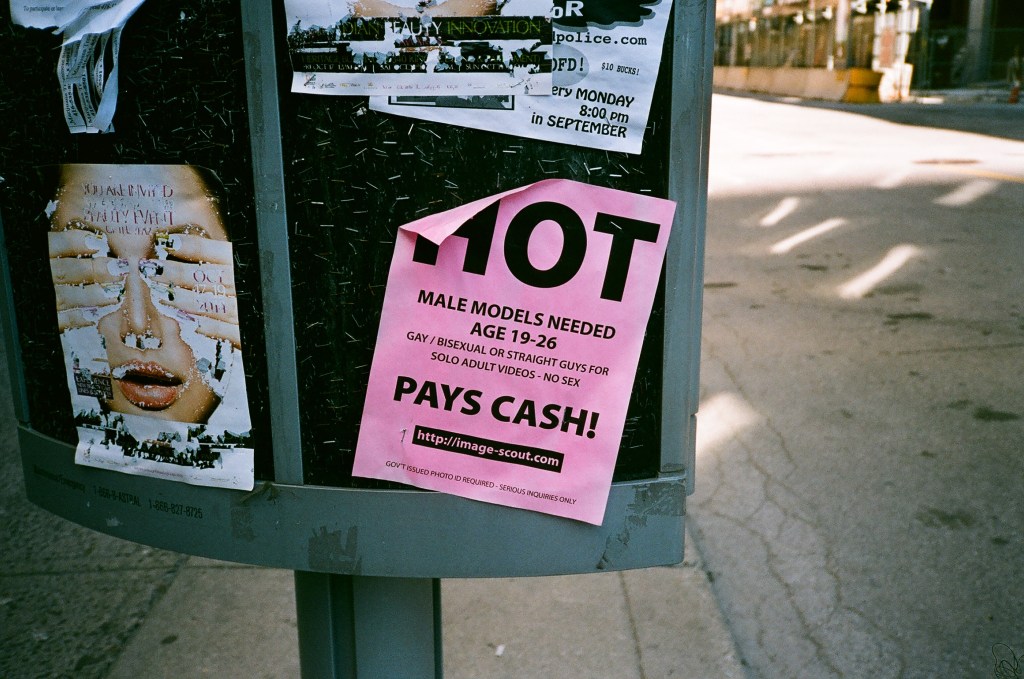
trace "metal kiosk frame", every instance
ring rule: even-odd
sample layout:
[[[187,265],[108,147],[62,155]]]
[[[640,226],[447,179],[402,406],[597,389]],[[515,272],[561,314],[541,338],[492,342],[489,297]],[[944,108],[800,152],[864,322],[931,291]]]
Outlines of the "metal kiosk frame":
[[[285,190],[273,4],[270,0],[245,0],[241,10],[266,337],[274,477],[251,493],[199,487],[75,466],[73,448],[32,428],[9,279],[0,304],[28,496],[37,505],[79,524],[113,536],[180,552],[295,571],[300,651],[303,677],[441,676],[440,578],[534,576],[618,570],[679,563],[683,557],[685,498],[692,491],[698,374],[714,15],[712,4],[697,0],[676,0],[670,28],[671,73],[668,195],[679,204],[663,279],[665,325],[663,349],[660,462],[655,478],[613,483],[602,527],[425,491],[339,488],[304,484]],[[99,484],[124,497],[144,497],[202,508],[202,522],[148,511],[129,502],[100,508],[76,488]],[[0,248],[0,266],[8,280],[7,247]],[[120,521],[107,521],[114,510]]]

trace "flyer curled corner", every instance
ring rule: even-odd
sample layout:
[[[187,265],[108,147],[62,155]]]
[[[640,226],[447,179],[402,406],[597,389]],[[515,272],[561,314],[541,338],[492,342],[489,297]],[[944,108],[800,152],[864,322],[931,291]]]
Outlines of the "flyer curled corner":
[[[403,231],[423,237],[436,245],[440,245],[446,238],[454,233],[464,224],[488,207],[505,198],[514,195],[527,192],[554,183],[568,182],[568,180],[554,179],[548,179],[487,197],[460,206],[444,212],[433,214],[398,227]]]

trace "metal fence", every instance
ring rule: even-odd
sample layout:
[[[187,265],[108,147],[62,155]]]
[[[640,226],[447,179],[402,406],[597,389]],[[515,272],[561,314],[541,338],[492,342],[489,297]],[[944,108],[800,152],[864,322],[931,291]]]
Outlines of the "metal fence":
[[[731,66],[843,68],[847,66],[869,68],[878,67],[876,15],[852,15],[847,38],[837,42],[834,18],[795,13],[788,16],[757,17],[737,19],[717,25],[715,40],[715,65]],[[985,84],[997,85],[1008,82],[1008,66],[1015,55],[1024,55],[1024,28],[994,29],[973,32],[963,28],[926,31],[922,20],[921,30],[912,33],[905,61],[914,65],[913,86],[920,89],[937,89]]]
[[[932,30],[926,35],[916,35],[917,46],[912,55],[915,64],[914,87],[928,89],[936,89],[967,86],[985,83],[1007,83],[1008,66],[1015,53],[1019,55],[1024,54],[1024,29],[995,29],[983,33],[959,29]]]
[[[715,64],[732,66],[841,68],[849,66],[870,68],[872,64],[873,43],[875,39],[874,15],[854,15],[850,20],[848,37],[837,42],[834,18],[830,14],[807,17],[800,12],[789,16],[779,16],[745,19],[719,25],[716,30]]]

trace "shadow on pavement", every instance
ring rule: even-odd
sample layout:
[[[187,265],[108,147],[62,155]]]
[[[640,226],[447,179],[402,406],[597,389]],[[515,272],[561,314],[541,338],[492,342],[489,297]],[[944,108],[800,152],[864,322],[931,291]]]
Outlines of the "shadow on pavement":
[[[1024,104],[1013,104],[998,102],[963,102],[921,103],[910,102],[875,104],[853,104],[788,97],[783,97],[746,92],[716,90],[716,94],[766,101],[816,109],[841,111],[898,124],[928,127],[979,134],[1024,142]]]

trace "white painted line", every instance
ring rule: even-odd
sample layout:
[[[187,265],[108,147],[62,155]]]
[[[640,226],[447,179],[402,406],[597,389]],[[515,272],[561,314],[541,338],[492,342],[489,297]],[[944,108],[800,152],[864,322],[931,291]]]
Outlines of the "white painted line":
[[[978,179],[964,184],[947,194],[935,200],[935,204],[944,206],[957,207],[971,203],[980,198],[994,191],[999,186],[999,182],[987,179]]]
[[[912,168],[904,168],[904,169],[896,171],[887,175],[874,184],[874,187],[880,189],[893,189],[903,184],[912,173]]]
[[[859,299],[863,297],[881,282],[903,267],[909,260],[921,253],[920,249],[912,245],[904,244],[892,248],[881,261],[871,269],[842,285],[838,289],[839,296],[844,299]]]
[[[805,242],[822,235],[834,229],[847,223],[845,219],[839,218],[832,218],[780,241],[771,246],[770,251],[774,254],[783,254],[787,253],[795,247]]]
[[[762,227],[771,227],[775,226],[795,211],[799,204],[799,198],[790,196],[782,199],[776,207],[764,217],[760,220],[759,225]]]

